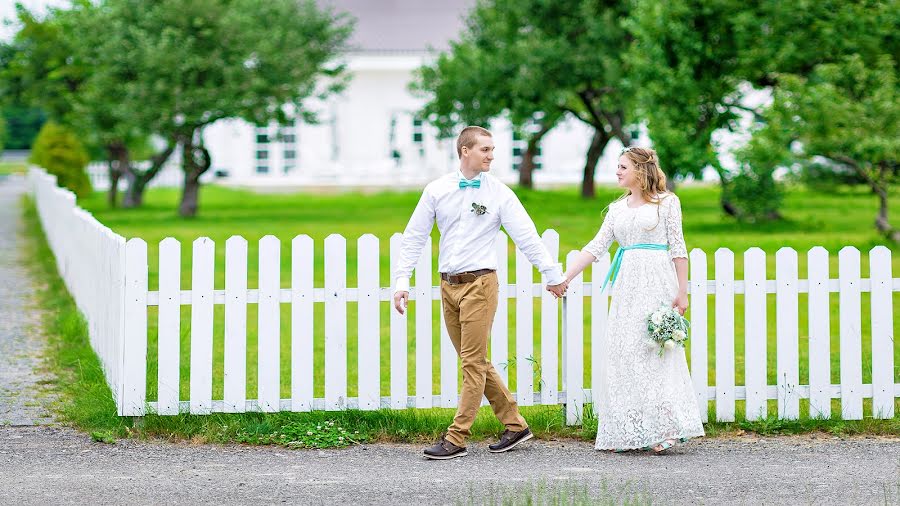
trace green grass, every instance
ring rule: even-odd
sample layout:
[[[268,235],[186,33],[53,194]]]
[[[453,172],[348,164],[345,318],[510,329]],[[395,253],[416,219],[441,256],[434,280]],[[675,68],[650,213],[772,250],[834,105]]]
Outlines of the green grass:
[[[0,162],[0,176],[5,175],[17,173],[24,173],[26,169],[26,164],[23,162]]]
[[[381,285],[388,286],[388,238],[402,229],[418,198],[418,192],[326,195],[262,195],[208,186],[201,195],[201,217],[182,220],[175,213],[179,193],[173,190],[151,190],[144,208],[134,210],[109,210],[101,193],[79,202],[119,234],[146,239],[150,246],[150,288],[155,291],[158,282],[157,245],[162,238],[172,236],[182,241],[182,289],[190,289],[190,241],[204,235],[216,241],[216,289],[224,289],[224,241],[232,235],[241,235],[249,241],[248,287],[256,287],[257,255],[256,240],[269,233],[282,240],[282,286],[290,283],[289,243],[296,234],[309,234],[316,242],[316,283],[322,286],[322,242],[329,233],[339,233],[348,238],[348,286],[356,286],[356,237],[371,232],[381,239]],[[67,311],[55,310],[49,329],[65,325],[70,339],[60,343],[55,352],[58,356],[78,348],[77,357],[58,362],[62,378],[60,386],[85,403],[70,407],[68,419],[81,428],[111,433],[186,438],[208,441],[235,441],[258,435],[258,442],[276,442],[273,436],[304,424],[334,421],[376,440],[425,442],[444,430],[452,417],[451,409],[364,412],[250,414],[201,416],[145,417],[137,428],[115,416],[110,401],[102,405],[104,384],[96,359],[87,344],[85,327],[66,294]],[[736,277],[743,275],[741,252],[749,246],[760,246],[768,253],[769,279],[774,275],[774,252],[783,245],[799,250],[801,278],[806,268],[804,252],[815,244],[825,246],[833,255],[831,277],[837,276],[836,250],[843,245],[854,245],[863,252],[863,278],[868,276],[867,250],[883,242],[871,226],[876,210],[872,196],[851,188],[827,196],[794,189],[787,195],[784,222],[753,227],[734,223],[719,214],[717,189],[693,186],[679,191],[686,216],[685,233],[689,247],[701,247],[709,253],[709,276],[714,275],[713,251],[726,245],[736,253]],[[619,192],[604,187],[595,202],[580,201],[574,190],[517,191],[540,229],[553,228],[561,233],[562,251],[579,248],[597,232],[603,206]],[[826,420],[777,421],[771,403],[769,420],[750,423],[741,421],[742,401],[737,404],[738,421],[730,424],[711,423],[706,426],[710,436],[752,429],[764,433],[794,433],[823,430],[843,434],[899,434],[897,419],[852,421]],[[541,437],[594,438],[596,423],[588,408],[584,427],[564,427],[559,407],[522,408],[533,429]],[[256,305],[248,306],[248,398],[256,397]],[[282,307],[282,397],[289,397],[290,336],[290,308]],[[356,307],[348,304],[348,364],[350,396],[356,391]],[[214,398],[222,398],[222,306],[216,306],[217,325],[214,340]],[[182,308],[182,399],[188,399],[190,316],[189,307]],[[148,388],[149,400],[156,399],[156,311],[151,307]],[[737,380],[743,382],[743,300],[737,295],[735,320]],[[389,394],[388,303],[382,306],[382,395]],[[323,395],[321,378],[324,343],[321,305],[318,305],[315,341],[317,396]],[[501,429],[489,410],[483,409],[473,428],[474,440],[491,436]],[[837,297],[832,297],[832,380],[839,383]],[[775,382],[774,296],[769,297],[769,382]],[[864,382],[871,377],[868,312],[863,300],[863,362]],[[800,325],[801,383],[807,378],[807,351],[806,320],[802,315]],[[714,299],[710,298],[709,379],[714,384]],[[52,255],[45,249],[30,257],[43,264],[46,276],[55,276]],[[509,350],[515,350],[515,304],[510,305]],[[540,365],[539,321],[535,321],[535,361]],[[408,357],[410,394],[414,393],[414,356]],[[46,304],[59,305],[60,288],[59,279]],[[439,319],[433,323],[433,350],[439,350]],[[586,332],[586,385],[590,367],[590,334]],[[432,364],[438,391],[439,358],[436,352]],[[515,364],[510,364],[509,381],[515,389]],[[409,351],[414,350],[414,331],[410,325]],[[895,362],[900,367],[900,348],[895,347]],[[29,229],[37,226],[31,209]],[[867,400],[865,413],[871,416],[871,402]],[[894,272],[900,267],[900,258],[894,258]],[[839,413],[839,401],[835,401],[833,413]],[[510,269],[510,282],[514,281],[514,269]]]
[[[176,216],[178,190],[153,190],[148,193],[145,207],[133,210],[110,210],[100,193],[79,203],[104,223],[126,237],[141,237],[149,243],[150,290],[158,288],[158,241],[171,236],[182,242],[182,289],[190,288],[191,268],[190,242],[203,235],[216,241],[216,289],[224,289],[224,242],[231,235],[240,235],[249,241],[248,287],[256,287],[258,263],[258,239],[271,233],[282,241],[281,286],[290,286],[290,239],[299,234],[307,234],[315,240],[316,286],[323,285],[323,239],[337,232],[348,239],[348,286],[355,286],[357,275],[356,238],[370,232],[380,239],[381,266],[379,276],[381,286],[389,286],[389,237],[402,230],[420,194],[416,192],[362,194],[356,193],[322,195],[302,194],[263,195],[209,186],[202,191],[200,217],[184,220]],[[784,221],[753,226],[734,222],[720,213],[718,188],[697,185],[679,189],[685,216],[685,235],[690,248],[701,248],[708,253],[708,277],[714,277],[716,249],[728,246],[735,254],[735,279],[743,278],[743,251],[756,245],[766,251],[768,279],[774,279],[775,252],[784,245],[799,250],[799,277],[805,278],[807,249],[821,245],[831,252],[831,277],[837,277],[839,247],[853,245],[862,251],[862,277],[868,277],[868,250],[877,245],[889,245],[871,226],[877,209],[874,197],[859,188],[844,188],[830,195],[791,188],[784,203]],[[597,201],[583,201],[573,189],[545,191],[517,191],[540,231],[551,227],[560,233],[562,253],[579,248],[592,238],[600,224],[602,208],[620,193],[616,188],[599,188]],[[247,397],[255,398],[257,376],[256,305],[248,306]],[[222,398],[224,306],[216,306],[214,341],[214,398]],[[735,373],[738,386],[744,382],[744,296],[735,295]],[[357,305],[348,305],[348,394],[355,395],[357,385],[356,350]],[[282,304],[281,323],[282,397],[289,398],[290,344],[290,307]],[[317,303],[315,336],[316,396],[323,396],[324,306]],[[381,395],[389,394],[389,303],[384,302],[380,310],[382,354]],[[190,306],[182,306],[181,397],[188,399]],[[808,322],[806,311],[807,295],[800,294],[800,382],[808,382]],[[862,294],[863,382],[871,381],[869,295]],[[831,294],[832,382],[839,383],[839,318],[837,294]],[[775,385],[775,294],[768,295],[768,382]],[[151,400],[156,396],[156,307],[150,308],[150,331],[148,395]],[[715,296],[708,297],[709,358],[709,383],[715,384]],[[432,302],[434,392],[439,390],[439,303]],[[414,392],[414,318],[409,318],[409,392]],[[585,382],[590,383],[590,311],[585,311]],[[534,359],[540,367],[540,318],[533,318]],[[509,305],[509,350],[515,350],[515,302]],[[895,376],[900,376],[900,345],[895,348]],[[437,230],[433,234],[433,264],[437,262]],[[515,388],[515,363],[508,368],[511,387]],[[900,255],[894,255],[893,270],[900,273]],[[514,282],[515,268],[510,264],[510,282]],[[900,299],[894,298],[894,309],[900,308]],[[894,206],[900,205],[900,197],[893,197]]]

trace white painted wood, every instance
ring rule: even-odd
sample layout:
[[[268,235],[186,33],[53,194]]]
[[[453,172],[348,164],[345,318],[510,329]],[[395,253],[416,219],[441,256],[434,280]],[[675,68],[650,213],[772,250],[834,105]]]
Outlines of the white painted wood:
[[[609,357],[609,349],[607,336],[609,292],[602,290],[603,281],[607,275],[610,265],[610,257],[607,251],[592,267],[591,302],[591,354],[592,358],[591,379],[592,401],[594,406],[595,414],[599,404],[599,394],[607,387],[606,374]]]
[[[266,235],[259,242],[259,254],[258,351],[258,402],[260,410],[264,412],[277,412],[280,408],[280,270],[281,263],[280,250],[280,242],[276,236]]]
[[[533,307],[533,297],[532,293],[533,281],[533,267],[522,251],[516,248],[516,363],[516,383],[517,401],[520,406],[528,406],[533,405],[534,389],[534,378]]]
[[[708,350],[707,313],[708,309],[707,296],[707,258],[705,252],[699,249],[695,249],[690,252],[690,308],[691,335],[690,340],[691,350],[691,370],[692,382],[697,396],[701,417],[704,423],[708,421],[708,366]]]
[[[715,270],[716,284],[715,307],[715,345],[716,411],[717,421],[732,422],[735,418],[735,357],[734,334],[734,295],[733,291],[734,275],[734,254],[730,249],[720,248],[715,252]]]
[[[776,280],[777,284],[776,303],[776,350],[778,398],[778,414],[781,419],[797,419],[799,415],[799,353],[798,290],[798,254],[793,248],[780,248],[776,254]]]
[[[416,325],[415,341],[416,353],[416,408],[433,408],[432,385],[433,378],[432,365],[432,281],[433,277],[431,269],[432,261],[432,242],[429,236],[424,246],[415,270],[415,285],[414,289],[416,301],[415,307]]]
[[[123,383],[121,393],[121,401],[120,414],[124,416],[141,416],[145,414],[146,394],[147,362],[147,309],[146,300],[148,288],[148,275],[147,244],[141,239],[130,239],[126,244],[125,264],[124,345],[122,351],[122,371]]]
[[[873,416],[877,418],[890,419],[894,417],[895,407],[894,382],[894,346],[892,293],[891,286],[892,276],[891,251],[884,246],[877,246],[869,252],[870,259],[871,299],[872,358]]]
[[[508,265],[508,238],[503,232],[499,232],[495,241],[495,250],[497,257],[497,273],[499,288],[497,310],[492,327],[491,336],[491,360],[495,368],[505,384],[508,384]]]
[[[556,298],[549,291],[541,290],[541,383],[540,387],[541,395],[541,404],[548,405],[558,405],[559,375],[558,345],[559,337],[559,304]],[[550,253],[552,259],[558,262],[559,254],[559,236],[554,230],[546,230],[542,236],[543,243]],[[542,284],[546,286],[546,277],[542,275]]]
[[[159,297],[158,322],[158,415],[178,415],[180,380],[180,292],[181,270],[181,245],[176,239],[169,237],[159,243]]]
[[[447,408],[457,407],[458,401],[458,357],[449,335],[443,310],[443,303],[442,301],[440,315],[440,333],[441,337],[440,346],[441,359],[440,366],[440,406]]]
[[[829,253],[824,247],[814,247],[808,253],[808,278],[809,284],[808,309],[808,318],[809,338],[808,343],[810,402],[810,417],[830,418],[831,414],[830,376],[831,372],[830,361],[831,356],[830,331],[830,305],[828,289],[829,269]]]
[[[408,378],[408,349],[407,318],[406,314],[401,315],[393,306],[391,301],[390,318],[390,381],[391,385],[390,408],[395,409],[403,409],[407,407],[408,388],[407,384]],[[402,242],[402,234],[394,233],[390,240],[390,256],[391,270],[390,291],[393,295],[393,288],[395,281],[396,265]]]
[[[212,355],[213,333],[213,304],[215,243],[207,237],[200,237],[193,242],[192,261],[191,310],[191,344],[190,367],[190,414],[211,414],[212,392]]]
[[[225,296],[224,349],[224,386],[223,399],[225,412],[231,413],[244,412],[246,408],[246,396],[247,326],[247,275],[248,243],[242,236],[232,236],[226,242],[225,267]]]
[[[766,288],[766,254],[762,249],[754,247],[747,250],[744,254],[744,271],[745,293],[744,299],[745,317],[745,380],[746,394],[745,415],[748,420],[754,420],[765,418],[767,414],[767,311]]]
[[[855,420],[862,419],[863,414],[862,403],[861,315],[860,278],[860,253],[856,248],[848,246],[840,249],[839,256],[840,296],[840,372],[842,417],[847,420]]]
[[[291,403],[291,411],[311,411],[314,397],[314,285],[314,241],[307,235],[297,235],[292,241],[292,252],[291,325]]]
[[[346,298],[346,239],[340,235],[332,234],[325,239],[325,394],[325,410],[342,410],[347,408],[347,321]]]
[[[379,279],[380,275],[379,256],[380,246],[378,238],[371,234],[365,234],[358,239],[357,247],[358,255],[358,281],[359,285],[358,320],[358,388],[359,410],[374,410],[380,408],[380,322]]]
[[[584,395],[583,388],[583,289],[583,274],[579,274],[576,278],[571,281],[568,287],[564,305],[564,326],[563,338],[565,345],[566,361],[564,366],[566,415],[566,425],[582,424]],[[570,251],[566,259],[566,265],[570,267],[577,257],[579,251]]]

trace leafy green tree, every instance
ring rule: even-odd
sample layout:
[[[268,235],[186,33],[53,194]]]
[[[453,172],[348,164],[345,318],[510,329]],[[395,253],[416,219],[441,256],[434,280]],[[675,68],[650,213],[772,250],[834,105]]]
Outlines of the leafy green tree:
[[[79,197],[84,197],[92,193],[91,185],[85,170],[90,159],[85,148],[74,133],[55,122],[49,121],[43,127],[35,140],[29,161],[45,169],[49,173],[57,176],[59,186],[66,187]]]
[[[632,141],[626,132],[629,98],[626,89],[623,55],[628,44],[628,37],[620,23],[628,11],[626,2],[598,2],[586,0],[492,0],[478,3],[467,21],[467,28],[458,43],[452,44],[450,52],[439,57],[435,63],[421,69],[414,88],[430,97],[423,113],[446,135],[459,124],[485,123],[492,118],[505,115],[528,141],[527,157],[533,154],[541,138],[567,114],[591,126],[594,134],[586,156],[582,192],[583,197],[594,197],[594,170],[607,143],[615,136],[627,145]],[[520,174],[522,183],[528,185],[529,172]]]
[[[874,63],[867,63],[861,55],[847,56],[839,62],[817,65],[808,77],[787,74],[779,76],[780,85],[776,89],[773,105],[765,114],[770,121],[788,126],[796,139],[796,149],[789,153],[799,162],[829,166],[836,171],[850,171],[866,182],[878,199],[879,209],[875,221],[877,230],[893,241],[900,242],[900,231],[891,224],[889,217],[889,190],[896,184],[900,167],[900,84],[897,74],[896,54],[882,54]]]
[[[3,152],[6,139],[7,136],[6,125],[5,121],[1,115],[0,117],[0,153]]]

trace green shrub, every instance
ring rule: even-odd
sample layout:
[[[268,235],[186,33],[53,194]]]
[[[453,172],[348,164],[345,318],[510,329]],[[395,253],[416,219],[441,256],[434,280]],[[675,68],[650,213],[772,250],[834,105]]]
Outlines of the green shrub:
[[[57,176],[59,185],[67,188],[80,197],[84,197],[90,194],[92,190],[90,182],[85,169],[90,160],[86,150],[75,134],[64,127],[53,122],[46,122],[40,131],[34,143],[29,161],[45,169],[49,173]]]
[[[6,139],[6,125],[5,121],[1,115],[0,118],[0,153],[3,152]]]

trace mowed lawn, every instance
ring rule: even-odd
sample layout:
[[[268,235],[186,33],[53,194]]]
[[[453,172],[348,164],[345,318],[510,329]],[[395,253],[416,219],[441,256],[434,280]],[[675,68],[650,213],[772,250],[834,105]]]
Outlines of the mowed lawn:
[[[170,236],[182,241],[182,289],[191,289],[191,240],[206,236],[216,242],[215,289],[224,289],[225,240],[236,234],[248,240],[248,288],[257,288],[258,240],[268,234],[281,239],[281,279],[284,289],[290,286],[290,242],[295,235],[306,234],[314,239],[316,251],[315,283],[320,288],[323,282],[323,242],[329,234],[340,234],[347,238],[348,286],[357,286],[356,239],[369,232],[380,239],[381,267],[379,274],[382,286],[389,286],[389,239],[393,233],[401,232],[420,195],[419,191],[395,192],[320,194],[261,194],[212,186],[202,189],[199,217],[185,220],[177,216],[178,190],[159,189],[148,191],[144,207],[135,210],[109,209],[102,193],[78,202],[104,223],[127,238],[139,237],[149,242],[150,290],[158,289],[158,242]],[[844,188],[834,193],[821,193],[798,188],[789,190],[782,210],[785,220],[761,225],[739,224],[721,213],[718,187],[694,185],[677,189],[683,205],[685,236],[689,249],[698,248],[706,251],[709,280],[715,276],[714,252],[721,247],[735,252],[735,278],[743,279],[743,252],[757,246],[767,253],[767,279],[774,279],[776,250],[790,246],[799,252],[799,278],[806,278],[806,251],[815,246],[825,247],[831,255],[830,276],[838,277],[838,250],[851,245],[861,250],[861,277],[869,278],[868,251],[876,245],[886,245],[894,249],[893,276],[900,272],[900,254],[874,231],[877,200],[864,188]],[[617,188],[602,187],[596,200],[581,200],[575,188],[536,191],[515,190],[541,232],[551,227],[561,235],[561,257],[589,241],[599,228],[605,206],[621,193]],[[248,305],[247,398],[256,398],[257,358],[256,305]],[[316,379],[315,396],[324,395],[324,306],[316,303],[314,375]],[[216,305],[214,341],[214,398],[222,399],[224,306]],[[290,307],[284,304],[281,315],[281,380],[283,398],[290,398]],[[735,294],[735,372],[738,386],[744,383],[744,296]],[[348,302],[348,395],[357,395],[356,305]],[[381,309],[381,394],[390,395],[389,304],[384,302]],[[190,306],[182,306],[181,400],[189,398]],[[862,318],[863,382],[871,382],[871,345],[869,296],[863,293],[861,311]],[[800,294],[800,383],[808,383],[808,326],[806,294]],[[840,383],[838,294],[831,294],[831,319],[832,383]],[[768,384],[776,383],[775,294],[768,296]],[[148,398],[156,399],[156,309],[150,308],[150,329]],[[438,302],[433,303],[433,393],[439,393],[440,343]],[[715,385],[715,297],[709,296],[709,383]],[[415,317],[409,316],[408,394],[415,395]],[[539,389],[540,345],[540,316],[532,321],[534,340],[535,386]],[[585,310],[585,386],[590,387],[590,310]],[[515,354],[515,300],[509,300],[509,351]],[[895,382],[900,380],[900,346],[895,346]],[[509,383],[515,392],[515,363],[509,365]],[[433,266],[437,265],[437,230],[433,234]],[[900,213],[900,195],[893,195],[892,204]],[[515,281],[515,267],[510,263],[509,282]],[[899,304],[895,295],[893,302],[895,314]]]

